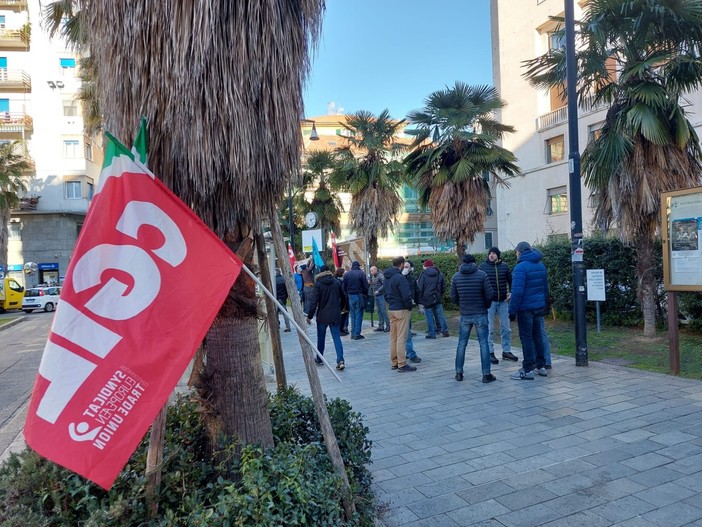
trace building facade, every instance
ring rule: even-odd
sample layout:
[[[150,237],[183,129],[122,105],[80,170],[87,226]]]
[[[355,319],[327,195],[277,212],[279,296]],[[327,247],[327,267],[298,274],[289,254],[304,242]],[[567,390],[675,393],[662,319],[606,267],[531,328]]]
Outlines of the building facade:
[[[497,224],[500,239],[505,248],[514,247],[519,241],[542,242],[554,237],[570,238],[570,200],[567,101],[561,89],[544,90],[532,87],[524,77],[523,62],[543,54],[552,48],[564,46],[563,38],[554,33],[559,24],[550,17],[565,17],[563,0],[491,0],[492,51],[494,85],[508,105],[499,113],[501,122],[514,126],[517,132],[507,135],[503,141],[503,146],[514,152],[524,175],[511,180],[510,189],[498,189],[496,194],[499,204]],[[578,142],[581,155],[591,139],[596,137],[605,120],[607,105],[594,106],[586,102],[578,107]],[[702,94],[698,91],[685,96],[686,114],[699,135],[702,130]],[[599,227],[593,224],[593,204],[590,198],[590,192],[581,181],[581,201],[584,235],[590,234]],[[574,16],[576,21],[582,17],[588,0],[574,0]],[[613,77],[617,74],[613,65],[610,70]]]
[[[0,124],[0,141],[22,140],[32,165],[28,191],[21,196],[20,206],[13,210],[9,230],[8,273],[27,286],[43,283],[58,283],[65,274],[72,252],[90,203],[100,170],[101,147],[84,135],[80,103],[76,98],[80,86],[78,57],[58,38],[50,39],[42,26],[39,0],[0,0],[0,25],[4,20],[4,38],[0,38],[0,115],[5,112],[5,121]]]

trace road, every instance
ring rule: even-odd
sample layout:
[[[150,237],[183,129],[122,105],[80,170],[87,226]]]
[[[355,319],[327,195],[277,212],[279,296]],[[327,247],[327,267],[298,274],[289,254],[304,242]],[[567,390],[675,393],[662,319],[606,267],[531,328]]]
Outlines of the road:
[[[29,401],[48,333],[54,313],[35,312],[31,314],[19,314],[25,319],[20,323],[0,331],[0,456],[23,428],[26,413],[26,405]]]

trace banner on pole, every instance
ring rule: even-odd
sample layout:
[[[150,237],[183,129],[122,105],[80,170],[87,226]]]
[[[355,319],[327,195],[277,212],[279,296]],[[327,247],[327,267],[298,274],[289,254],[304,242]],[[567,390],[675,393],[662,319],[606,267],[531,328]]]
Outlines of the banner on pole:
[[[143,166],[127,148],[109,135],[99,189],[90,208],[69,265],[60,300],[41,361],[25,424],[25,440],[39,454],[109,489],[180,379],[241,269],[242,264],[199,218]],[[198,298],[197,307],[187,306],[185,299]],[[207,268],[207,280],[199,278]]]

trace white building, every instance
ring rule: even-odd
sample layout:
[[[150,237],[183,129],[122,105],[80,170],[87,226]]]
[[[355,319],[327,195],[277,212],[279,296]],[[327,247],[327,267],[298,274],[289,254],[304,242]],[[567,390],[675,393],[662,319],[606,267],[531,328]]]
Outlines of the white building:
[[[80,102],[75,99],[81,82],[77,75],[79,60],[75,53],[67,49],[62,39],[50,39],[42,26],[39,0],[0,0],[0,114],[5,113],[5,121],[0,124],[0,141],[24,140],[33,165],[30,187],[18,209],[12,211],[8,260],[9,273],[29,286],[44,282],[56,282],[64,275],[89,205],[100,166],[100,149],[84,136]],[[30,261],[37,264],[37,272],[26,274],[21,271]]]
[[[524,176],[511,180],[511,189],[498,189],[496,196],[499,204],[497,221],[501,248],[512,248],[520,241],[538,242],[545,241],[550,237],[570,237],[568,146],[568,124],[566,102],[556,88],[549,91],[533,88],[524,77],[523,62],[546,53],[551,47],[565,45],[553,32],[558,24],[549,17],[564,17],[564,0],[491,0],[491,13],[494,85],[508,105],[501,111],[500,121],[515,127],[517,131],[504,137],[503,146],[515,153]],[[578,138],[581,155],[589,141],[603,125],[607,106],[594,107],[579,107]],[[702,126],[702,94],[698,91],[686,97],[688,118],[700,134]],[[581,197],[583,216],[583,229],[586,236],[595,229],[589,191],[581,182]],[[577,21],[582,17],[587,0],[574,0],[574,16]]]

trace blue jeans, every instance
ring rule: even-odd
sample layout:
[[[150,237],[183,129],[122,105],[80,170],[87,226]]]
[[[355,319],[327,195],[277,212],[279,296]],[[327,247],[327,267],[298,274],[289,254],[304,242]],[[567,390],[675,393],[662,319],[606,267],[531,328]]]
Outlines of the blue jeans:
[[[480,349],[482,375],[490,374],[490,362],[488,340],[488,322],[486,313],[476,315],[460,315],[459,338],[456,352],[455,367],[456,373],[463,373],[463,369],[465,360],[465,352],[473,326],[475,326]]]
[[[517,317],[520,341],[521,341],[523,354],[523,370],[527,372],[546,366],[543,342],[545,338],[544,323],[543,316],[537,316],[534,310],[517,311]]]
[[[408,323],[408,329],[407,340],[405,346],[405,353],[407,359],[412,359],[417,357],[416,353],[413,346],[413,342],[411,332],[411,318]]]
[[[425,309],[424,313],[427,322],[428,336],[435,337],[438,329],[441,333],[448,333],[448,327],[444,315],[443,306],[441,303]]]
[[[386,301],[383,295],[376,295],[375,298],[378,314],[378,328],[384,328],[389,327],[390,324],[388,314]]]
[[[340,336],[340,328],[338,323],[329,324],[325,324],[317,322],[317,349],[323,356],[325,348],[326,330],[329,328],[336,351],[336,358],[337,362],[344,361],[343,348]]]
[[[542,342],[544,358],[545,365],[551,366],[551,356],[550,345],[547,334],[545,328],[545,317],[539,317],[540,321],[540,329],[542,336]]]
[[[365,307],[362,294],[348,294],[349,304],[349,315],[351,326],[351,336],[353,337],[360,336],[363,316],[363,311]]]
[[[511,351],[511,330],[509,318],[509,306],[507,301],[493,301],[488,311],[488,321],[489,333],[488,340],[490,353],[494,353],[494,323],[495,315],[497,314],[500,320],[502,353],[506,353]]]

